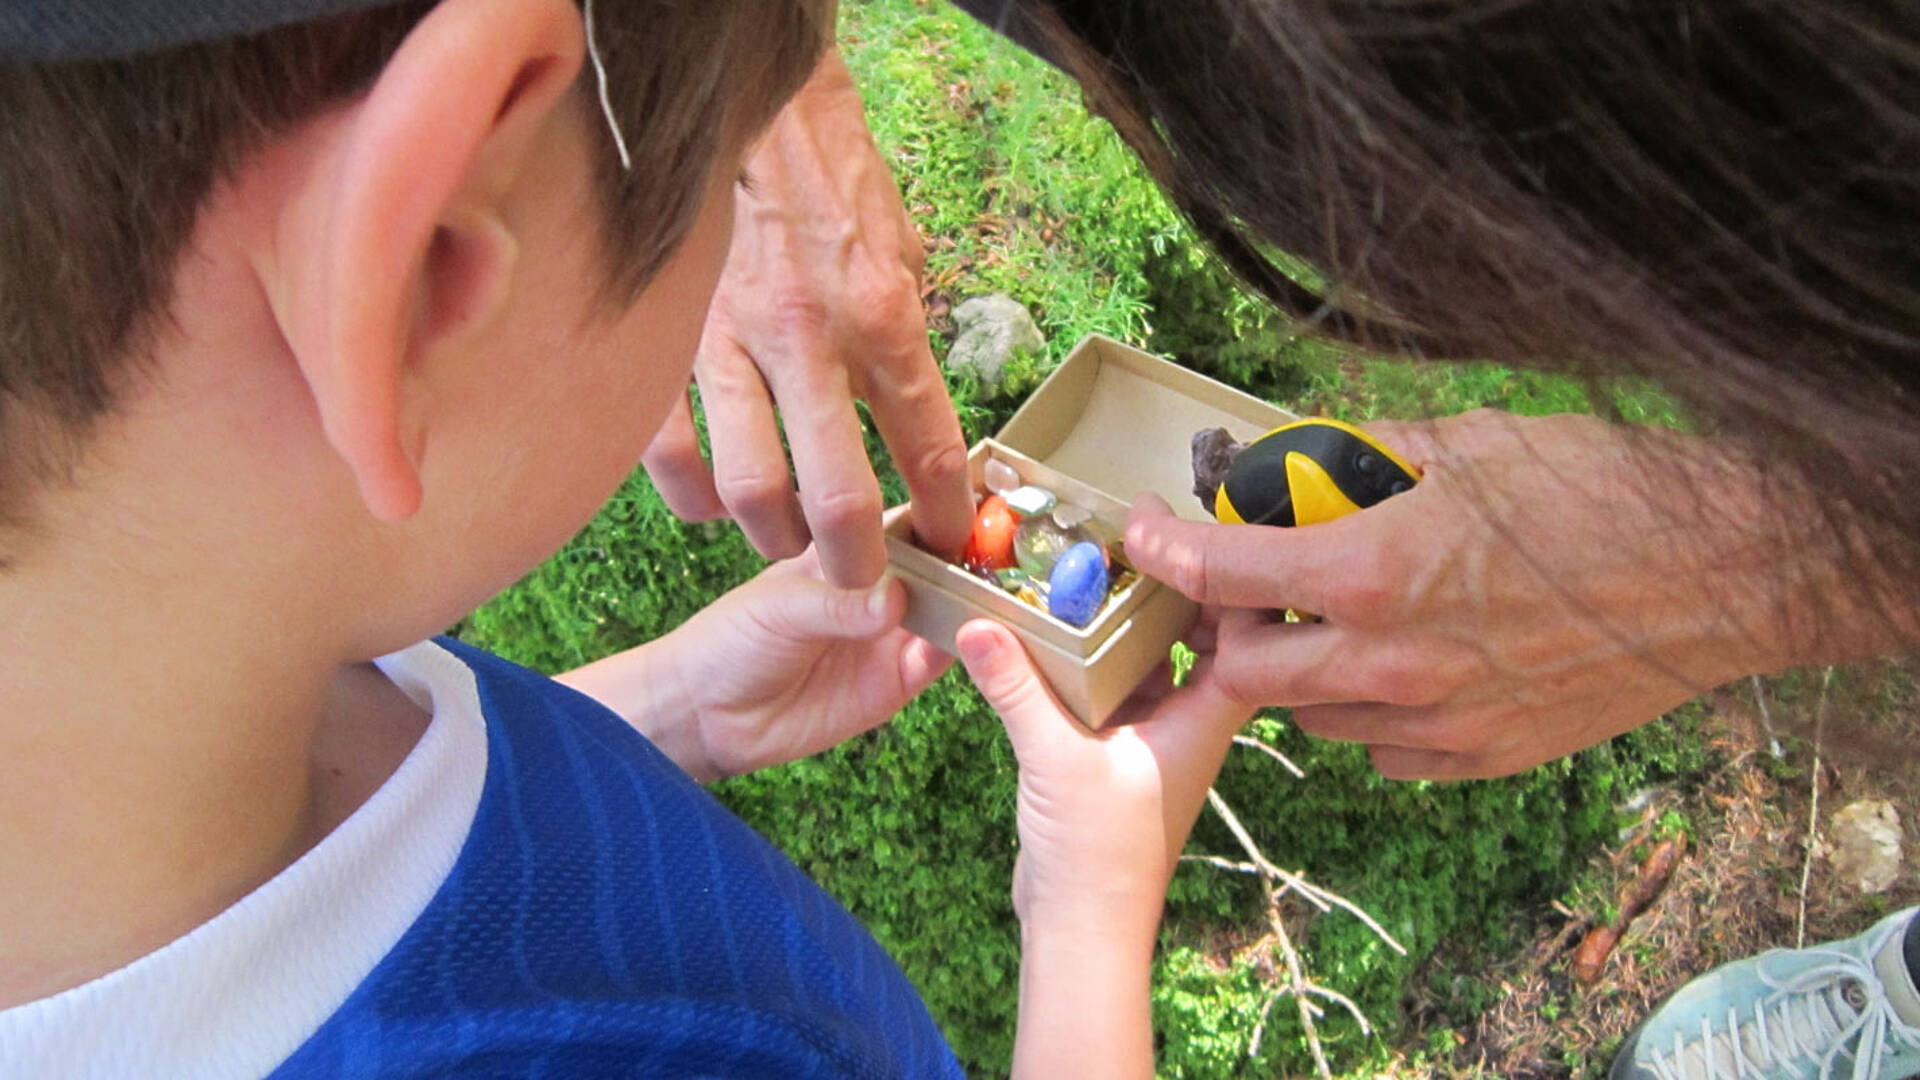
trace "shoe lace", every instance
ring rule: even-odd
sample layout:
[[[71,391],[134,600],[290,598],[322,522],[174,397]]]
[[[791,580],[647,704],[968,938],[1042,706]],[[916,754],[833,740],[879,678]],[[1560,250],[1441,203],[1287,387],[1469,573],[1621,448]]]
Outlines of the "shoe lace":
[[[1763,957],[1757,974],[1774,991],[1751,1005],[1752,1018],[1742,1023],[1737,1006],[1728,1008],[1724,1032],[1716,1031],[1711,1017],[1702,1017],[1699,1042],[1694,1044],[1703,1072],[1686,1072],[1688,1042],[1676,1030],[1671,1057],[1655,1050],[1650,1063],[1658,1080],[1760,1080],[1770,1075],[1765,1069],[1800,1059],[1818,1063],[1820,1080],[1831,1077],[1834,1064],[1849,1046],[1854,1047],[1852,1080],[1877,1080],[1882,1059],[1891,1046],[1920,1051],[1920,1028],[1904,1022],[1894,1010],[1880,978],[1869,962],[1849,952],[1819,948],[1779,952],[1803,960],[1816,957],[1821,961],[1801,968],[1788,978],[1769,976]],[[1876,956],[1890,935],[1904,931],[1904,925],[1894,925],[1865,943],[1865,956]],[[1733,1071],[1725,1071],[1715,1043],[1724,1046]],[[1751,1056],[1741,1028],[1747,1028],[1759,1053]]]

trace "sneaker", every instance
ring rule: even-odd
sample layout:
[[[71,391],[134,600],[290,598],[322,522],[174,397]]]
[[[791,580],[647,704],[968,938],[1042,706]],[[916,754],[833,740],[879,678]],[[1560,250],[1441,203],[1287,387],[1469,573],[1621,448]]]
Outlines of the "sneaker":
[[[1858,937],[1798,950],[1775,950],[1714,969],[1682,987],[1629,1035],[1609,1072],[1610,1080],[1822,1080],[1831,1076],[1856,1080],[1893,1080],[1920,1074],[1920,997],[1903,957],[1903,935],[1917,908],[1890,915]]]

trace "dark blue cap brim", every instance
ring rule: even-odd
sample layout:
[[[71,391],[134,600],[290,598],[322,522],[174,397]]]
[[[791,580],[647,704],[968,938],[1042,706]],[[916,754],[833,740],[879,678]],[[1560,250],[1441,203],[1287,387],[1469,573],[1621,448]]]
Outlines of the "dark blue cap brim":
[[[0,62],[42,62],[97,59],[138,54],[194,42],[241,36],[282,26],[385,5],[394,0],[14,0],[0,7]]]

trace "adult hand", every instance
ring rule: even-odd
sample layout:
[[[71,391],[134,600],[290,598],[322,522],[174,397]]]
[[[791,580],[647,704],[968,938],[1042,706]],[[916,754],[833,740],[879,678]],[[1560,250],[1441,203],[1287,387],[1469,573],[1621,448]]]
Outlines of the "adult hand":
[[[1149,996],[1152,953],[1166,886],[1211,784],[1237,732],[1254,708],[1232,697],[1218,679],[1211,659],[1203,655],[1184,686],[1173,690],[1165,673],[1149,679],[1101,732],[1088,731],[1066,714],[1009,630],[977,619],[960,627],[956,643],[970,675],[1004,722],[1019,765],[1017,824],[1020,843],[1013,888],[1014,907],[1022,923],[1021,999],[1013,1068],[1016,1077],[1153,1075]]]
[[[1369,744],[1376,768],[1391,777],[1454,779],[1508,774],[1570,753],[1637,726],[1726,679],[1801,662],[1782,612],[1837,572],[1793,531],[1794,514],[1768,507],[1757,473],[1710,441],[1568,416],[1530,419],[1485,411],[1423,424],[1369,424],[1371,430],[1424,471],[1423,481],[1409,492],[1333,522],[1293,529],[1183,522],[1152,496],[1136,503],[1127,529],[1127,553],[1138,568],[1203,602],[1247,608],[1222,619],[1217,672],[1234,697],[1293,708],[1295,720],[1309,734]],[[1288,624],[1276,612],[1289,608],[1322,614],[1325,621]]]
[[[746,181],[737,189],[733,244],[709,313],[694,370],[709,425],[712,471],[702,459],[688,406],[677,408],[642,459],[668,507],[685,520],[733,516],[757,550],[771,558],[795,556],[813,539],[829,581],[852,588],[873,583],[885,568],[881,494],[868,460],[855,398],[865,400],[910,492],[919,539],[934,551],[959,551],[973,516],[963,437],[940,370],[928,343],[919,287],[925,251],[867,129],[860,100],[839,54],[830,52],[749,156]],[[785,424],[799,495],[786,467],[779,431]]]
[[[898,626],[907,604],[903,586],[890,578],[866,589],[842,589],[826,583],[811,549],[798,558],[774,564],[751,581],[721,597],[664,638],[561,676],[561,680],[623,714],[688,772],[704,782],[776,765],[817,753],[885,722],[951,665],[948,655]]]

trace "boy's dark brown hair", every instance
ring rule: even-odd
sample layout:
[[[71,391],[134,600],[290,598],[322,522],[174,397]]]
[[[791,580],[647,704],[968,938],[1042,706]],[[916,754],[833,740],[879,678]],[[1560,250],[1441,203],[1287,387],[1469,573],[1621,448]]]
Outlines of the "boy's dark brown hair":
[[[292,126],[365,90],[434,0],[412,0],[328,19],[124,58],[0,66],[0,526],[22,525],[30,491],[68,476],[91,427],[138,375],[143,355],[163,321],[174,268],[209,192],[256,148]],[[832,33],[832,0],[663,2],[600,3],[593,12],[598,51],[606,64],[611,101],[633,154],[632,171],[623,171],[609,136],[598,141],[608,300],[632,298],[680,242],[696,214],[718,156],[731,143],[762,126],[806,77]],[[601,124],[588,70],[575,96],[579,108]]]

